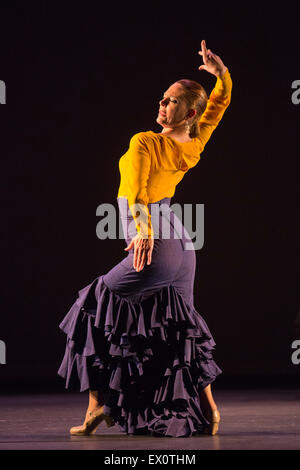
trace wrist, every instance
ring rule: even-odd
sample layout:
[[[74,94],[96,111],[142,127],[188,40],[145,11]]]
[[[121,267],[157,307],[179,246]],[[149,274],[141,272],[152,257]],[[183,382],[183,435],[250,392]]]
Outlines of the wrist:
[[[154,238],[154,234],[152,230],[151,234],[150,232],[147,233],[139,231],[138,230],[137,235],[138,237],[144,240],[154,239],[152,238]]]
[[[218,70],[219,71],[215,73],[217,74],[215,74],[217,78],[221,78],[226,72],[228,69],[225,65],[222,69]]]

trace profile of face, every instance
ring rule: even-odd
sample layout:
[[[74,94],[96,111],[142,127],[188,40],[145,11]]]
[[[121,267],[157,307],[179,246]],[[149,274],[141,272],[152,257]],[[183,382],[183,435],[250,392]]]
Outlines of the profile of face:
[[[189,110],[186,102],[183,97],[184,91],[182,85],[178,83],[173,83],[164,94],[162,100],[159,101],[159,110],[156,122],[165,128],[169,128],[174,129],[183,126],[185,122],[186,118],[190,118],[195,114],[195,110]]]

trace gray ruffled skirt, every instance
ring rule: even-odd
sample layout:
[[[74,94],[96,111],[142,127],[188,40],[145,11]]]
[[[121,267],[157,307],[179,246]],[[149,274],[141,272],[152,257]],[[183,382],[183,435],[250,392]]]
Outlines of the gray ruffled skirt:
[[[148,204],[154,226],[155,236],[151,263],[137,273],[133,267],[133,249],[127,252],[127,256],[107,273],[99,276],[78,292],[78,297],[58,327],[67,335],[65,354],[57,374],[65,379],[65,389],[77,389],[82,392],[89,389],[102,391],[105,401],[105,413],[113,417],[121,430],[130,434],[152,434],[162,436],[186,437],[203,432],[208,422],[201,410],[199,393],[222,372],[212,358],[215,342],[204,319],[194,308],[193,294],[196,260],[195,251],[185,247],[192,242],[182,223],[170,206],[172,198],[165,198],[157,202]],[[137,232],[125,197],[117,197],[126,247]],[[162,234],[165,221],[170,227],[170,235],[167,239]]]

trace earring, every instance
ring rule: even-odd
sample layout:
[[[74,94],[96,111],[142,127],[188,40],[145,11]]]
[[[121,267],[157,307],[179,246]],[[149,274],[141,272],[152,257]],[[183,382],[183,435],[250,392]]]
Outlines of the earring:
[[[190,131],[190,126],[188,120],[186,120],[185,123],[185,129],[187,134],[189,135]]]

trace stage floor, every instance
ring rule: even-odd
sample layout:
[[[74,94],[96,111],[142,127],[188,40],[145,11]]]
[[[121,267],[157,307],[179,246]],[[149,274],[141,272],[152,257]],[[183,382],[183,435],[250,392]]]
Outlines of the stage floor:
[[[83,421],[87,405],[87,392],[75,394],[65,391],[61,394],[17,395],[0,395],[0,449],[13,450],[103,450],[107,451],[128,450],[243,450],[249,449],[284,450],[293,450],[300,449],[300,393],[297,389],[283,390],[273,389],[255,390],[215,390],[214,395],[221,414],[221,422],[218,435],[212,436],[201,435],[187,438],[164,438],[144,436],[129,436],[120,432],[118,426],[107,428],[103,422],[99,427],[95,435],[83,437],[69,435],[69,427],[76,425],[80,425]]]

